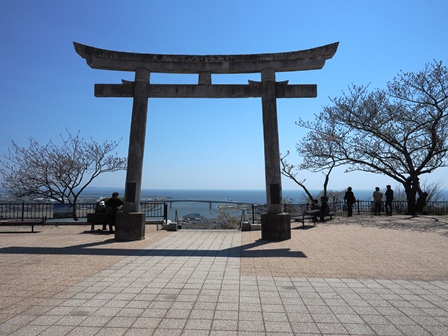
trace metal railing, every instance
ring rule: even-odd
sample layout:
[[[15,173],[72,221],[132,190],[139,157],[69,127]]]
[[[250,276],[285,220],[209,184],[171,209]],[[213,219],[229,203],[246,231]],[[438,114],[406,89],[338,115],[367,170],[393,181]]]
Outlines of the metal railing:
[[[448,215],[448,201],[428,201],[422,210],[418,211],[419,214]],[[374,201],[358,201],[353,207],[353,214],[370,214],[374,213]],[[303,204],[283,204],[283,211],[291,214],[291,216],[295,216],[302,215],[304,211],[310,208],[310,203]],[[329,209],[337,215],[342,215],[347,214],[346,202],[329,202]],[[394,201],[392,205],[392,210],[394,214],[403,214],[407,213],[408,205],[406,201]],[[261,214],[266,213],[266,205],[255,205],[252,217],[252,221],[253,223],[261,221]],[[381,212],[385,212],[383,204]]]
[[[416,213],[423,214],[444,215],[448,214],[448,201],[429,201],[422,209],[418,209]],[[374,201],[358,201],[353,207],[353,213],[361,214],[374,213]],[[406,201],[392,201],[392,209],[393,213],[400,214],[406,213],[408,209],[408,205]],[[334,202],[329,204],[330,209],[337,214],[343,214],[347,212],[346,206],[344,202]],[[381,211],[384,212],[384,202],[382,205]]]
[[[61,204],[49,203],[0,203],[0,219],[26,219],[45,218],[49,219],[54,218],[61,218],[58,214],[58,208],[61,209]],[[146,213],[146,217],[151,218],[162,218],[166,223],[168,216],[168,206],[167,202],[141,202],[141,211]],[[448,201],[429,201],[426,205],[419,213],[423,214],[444,215],[448,215]],[[266,212],[266,204],[251,204],[251,210],[245,209],[245,216],[246,220],[256,223],[261,221],[261,215]],[[372,201],[358,201],[353,208],[353,214],[368,214],[374,212],[374,205]],[[78,203],[76,206],[76,213],[79,218],[86,218],[88,213],[96,212],[97,203]],[[283,204],[283,211],[289,213],[293,216],[301,215],[305,210],[309,209],[310,204]],[[329,202],[329,209],[337,215],[347,214],[347,210],[344,202]],[[407,201],[393,201],[393,214],[404,214],[407,210]],[[68,218],[72,212],[70,205],[64,205],[67,216]]]
[[[31,203],[23,202],[21,203],[0,203],[0,219],[16,219],[23,220],[27,219],[44,218],[50,219],[55,218],[70,218],[74,208],[68,204],[46,203]],[[141,211],[146,213],[146,217],[159,217],[166,221],[167,217],[167,204],[164,202],[141,202]],[[94,213],[97,208],[97,203],[76,203],[76,213],[78,218],[86,218],[88,213]]]
[[[20,203],[0,203],[0,219],[22,219],[20,220],[35,218],[42,218],[46,217],[48,218],[52,217],[53,211],[53,204],[45,203],[27,203],[24,202]]]
[[[144,212],[146,213],[146,217],[153,218],[162,218],[163,222],[167,223],[168,217],[168,204],[165,202],[141,202],[140,205],[140,211]]]

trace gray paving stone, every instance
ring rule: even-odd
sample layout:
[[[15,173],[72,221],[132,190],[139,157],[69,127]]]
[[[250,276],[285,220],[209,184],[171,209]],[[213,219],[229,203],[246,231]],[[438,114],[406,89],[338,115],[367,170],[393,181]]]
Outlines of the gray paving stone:
[[[212,330],[217,331],[215,330],[224,331],[237,331],[238,329],[238,321],[224,320],[213,320],[212,323]]]
[[[390,324],[371,324],[369,325],[373,330],[373,331],[377,333],[377,335],[384,336],[402,336],[405,334],[395,326]]]
[[[293,332],[298,335],[311,334],[320,334],[320,330],[314,322],[303,322],[297,323],[299,322],[292,322],[291,325]]]
[[[213,320],[211,319],[189,319],[186,324],[185,329],[190,330],[211,330]]]
[[[51,326],[46,329],[42,331],[39,335],[45,336],[64,335],[69,335],[72,330],[73,332],[74,328],[73,327],[67,326]],[[93,335],[94,335],[101,330],[98,326],[98,328],[91,327],[89,328],[92,336]]]
[[[357,324],[351,323],[343,323],[343,326],[347,331],[350,335],[376,335],[376,332],[366,324],[360,323],[355,323]]]
[[[347,323],[360,324],[364,324],[365,322],[359,315],[355,314],[335,314],[336,317],[339,321],[340,322],[344,324]]]
[[[89,327],[102,327],[106,325],[112,318],[113,317],[105,316],[101,316],[91,315],[93,316],[89,316],[79,325]]]
[[[267,333],[292,333],[292,329],[290,325],[290,324],[285,323],[281,322],[267,321],[265,321],[265,328]]]
[[[347,334],[347,331],[341,323],[320,323],[318,322],[316,323],[321,333],[326,334],[343,334],[343,335]]]
[[[241,321],[241,319],[238,323],[238,328],[239,332],[243,331],[244,332],[263,332],[265,331],[265,327],[263,321],[256,320],[244,321],[246,320]]]

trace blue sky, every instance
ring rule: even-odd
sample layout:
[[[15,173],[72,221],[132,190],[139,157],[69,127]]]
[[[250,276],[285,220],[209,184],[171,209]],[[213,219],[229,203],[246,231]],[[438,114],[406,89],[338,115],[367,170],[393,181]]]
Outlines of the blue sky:
[[[133,73],[92,70],[73,49],[73,41],[101,48],[131,52],[177,54],[240,54],[285,52],[312,48],[335,42],[341,42],[336,55],[320,70],[277,74],[277,80],[288,80],[293,84],[318,84],[318,97],[314,99],[277,99],[281,154],[291,151],[289,163],[298,163],[300,159],[295,150],[296,144],[306,133],[294,123],[300,118],[310,119],[333,97],[338,96],[351,84],[370,84],[372,88],[383,87],[400,71],[418,71],[434,59],[448,63],[447,22],[448,2],[444,0],[421,1],[411,0],[342,1],[262,0],[193,1],[147,0],[120,1],[112,0],[67,1],[53,0],[1,0],[0,5],[0,54],[2,131],[0,135],[0,154],[6,154],[12,140],[26,147],[30,136],[44,144],[68,130],[99,142],[122,139],[117,154],[126,157],[128,148],[132,98],[94,98],[94,83],[121,83],[122,79],[133,80]],[[142,188],[179,189],[263,189],[265,184],[261,105],[261,99],[149,99],[143,180]],[[350,185],[357,189],[367,189],[397,183],[383,176],[361,173],[344,174],[341,169],[332,173],[329,189],[340,190]],[[151,83],[197,83],[197,76],[153,74]],[[102,175],[94,182],[95,186],[124,187],[125,172]],[[213,83],[246,84],[248,79],[261,80],[258,74],[213,76]],[[300,175],[310,189],[321,189],[323,174],[304,172]],[[445,167],[423,179],[440,181],[448,171]],[[283,189],[297,188],[293,182],[283,177]]]

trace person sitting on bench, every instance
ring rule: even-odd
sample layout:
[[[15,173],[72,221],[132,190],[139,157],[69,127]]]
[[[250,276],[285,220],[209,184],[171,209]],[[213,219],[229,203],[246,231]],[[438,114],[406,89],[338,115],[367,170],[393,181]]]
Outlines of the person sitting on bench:
[[[321,208],[319,204],[318,205],[318,201],[317,199],[313,199],[312,204],[311,202],[310,210],[320,210]],[[313,218],[313,222],[316,222],[317,220],[317,216],[314,215]]]
[[[323,222],[325,221],[324,217],[329,213],[329,207],[327,202],[328,198],[326,196],[322,196],[321,198],[320,213],[320,221]]]
[[[118,198],[119,194],[118,192],[113,192],[112,197],[108,199],[105,203],[105,204],[108,208],[109,226],[110,232],[113,233],[116,220],[116,214],[123,206],[123,201],[122,201]]]

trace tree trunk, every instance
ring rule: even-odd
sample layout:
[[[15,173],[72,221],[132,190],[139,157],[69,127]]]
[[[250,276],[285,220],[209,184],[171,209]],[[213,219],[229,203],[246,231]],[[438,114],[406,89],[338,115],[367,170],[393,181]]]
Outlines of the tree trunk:
[[[410,191],[412,192],[407,193],[407,200],[408,214],[414,216],[416,216],[416,195],[415,191]]]
[[[76,200],[72,205],[72,217],[74,221],[78,221],[79,219],[77,215],[77,205]]]
[[[335,166],[334,160],[333,163],[331,167],[329,169],[325,175],[325,178],[323,186],[323,191],[324,195],[323,195],[328,201],[327,193],[327,189],[329,181],[329,178],[332,171]]]
[[[416,205],[416,194],[419,187],[418,183],[418,179],[416,176],[415,178],[409,177],[403,185],[405,189],[407,200],[407,202],[408,214],[412,216],[416,216],[417,212]],[[417,183],[414,182],[416,181]]]
[[[323,186],[323,196],[326,197],[327,197],[327,188],[329,180],[329,174],[326,174],[325,176],[325,180]]]
[[[314,199],[312,195],[308,190],[303,184],[299,184],[303,189],[307,195],[311,202],[312,200],[313,202],[313,198]]]

